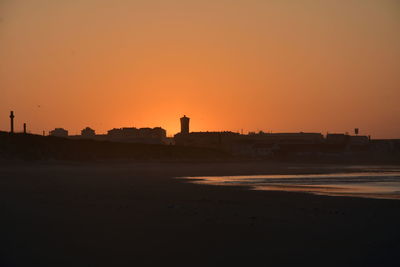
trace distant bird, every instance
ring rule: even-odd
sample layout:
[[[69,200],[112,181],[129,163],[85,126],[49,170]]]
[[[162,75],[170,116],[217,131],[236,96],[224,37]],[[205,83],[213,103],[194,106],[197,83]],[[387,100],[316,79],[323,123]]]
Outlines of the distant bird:
[[[40,105],[36,106],[39,108],[42,106]]]

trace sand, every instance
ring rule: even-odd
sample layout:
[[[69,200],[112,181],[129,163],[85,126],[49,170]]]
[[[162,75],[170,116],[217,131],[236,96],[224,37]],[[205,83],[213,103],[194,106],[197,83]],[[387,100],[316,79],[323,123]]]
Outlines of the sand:
[[[130,162],[112,163],[0,162],[0,233],[1,239],[0,266],[334,266],[400,266],[400,200],[391,200],[320,196],[293,192],[251,191],[245,188],[201,185],[192,184],[175,177],[203,175],[215,175],[313,173],[342,171],[347,170],[347,166],[323,166],[257,162],[205,163],[134,163]]]

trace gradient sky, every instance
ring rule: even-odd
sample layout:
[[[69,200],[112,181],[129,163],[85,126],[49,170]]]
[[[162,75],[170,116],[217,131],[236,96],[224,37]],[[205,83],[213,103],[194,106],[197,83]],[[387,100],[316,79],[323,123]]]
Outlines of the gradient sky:
[[[309,1],[285,0],[126,0],[58,0],[0,0],[0,130],[9,130],[8,111],[15,110],[17,130],[22,131],[22,122],[27,122],[30,132],[38,133],[62,126],[75,134],[88,125],[101,134],[114,127],[164,127],[170,136],[179,131],[179,117],[185,114],[191,118],[191,131],[215,130],[292,132],[296,131],[335,132],[352,132],[355,127],[360,128],[360,133],[370,135],[374,138],[400,138],[400,0],[363,0]]]

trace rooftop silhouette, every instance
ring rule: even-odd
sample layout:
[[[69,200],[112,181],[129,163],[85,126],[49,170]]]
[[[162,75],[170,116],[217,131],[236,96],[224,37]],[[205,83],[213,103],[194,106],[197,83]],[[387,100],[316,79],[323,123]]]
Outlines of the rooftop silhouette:
[[[373,157],[379,153],[383,155],[394,153],[396,156],[400,149],[399,140],[374,140],[367,136],[359,135],[359,128],[355,129],[355,135],[353,136],[346,133],[329,133],[325,136],[320,133],[308,133],[304,132],[288,133],[249,132],[248,135],[230,131],[216,131],[190,132],[190,118],[185,115],[180,118],[181,127],[181,131],[172,138],[168,138],[164,129],[160,127],[150,128],[137,128],[133,127],[115,128],[111,129],[105,134],[96,134],[95,130],[89,127],[83,128],[80,135],[69,135],[68,130],[61,128],[56,128],[50,131],[49,135],[53,137],[65,138],[73,140],[106,141],[118,143],[169,145],[173,145],[177,147],[182,147],[208,149],[225,153],[236,157],[259,158],[326,158],[333,157],[337,159],[352,158]],[[10,112],[11,129],[13,134],[13,127],[14,113]],[[26,134],[26,124],[24,124],[24,129],[23,133]]]

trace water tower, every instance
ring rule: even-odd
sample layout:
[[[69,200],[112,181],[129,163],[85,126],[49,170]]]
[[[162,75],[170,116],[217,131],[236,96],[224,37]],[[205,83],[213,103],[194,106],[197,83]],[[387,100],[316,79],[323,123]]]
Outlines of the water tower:
[[[184,115],[181,119],[180,117],[181,127],[181,134],[189,134],[189,126],[190,118],[189,118]]]

